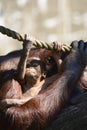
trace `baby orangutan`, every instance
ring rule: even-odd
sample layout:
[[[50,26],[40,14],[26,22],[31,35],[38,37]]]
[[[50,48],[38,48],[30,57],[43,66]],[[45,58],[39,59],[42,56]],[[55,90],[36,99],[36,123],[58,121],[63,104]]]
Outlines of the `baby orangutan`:
[[[19,85],[20,85],[20,89],[22,89],[22,93],[23,93],[20,97],[20,98],[4,98],[0,92],[1,97],[3,97],[3,99],[1,98],[0,105],[0,110],[2,110],[8,107],[15,105],[21,105],[28,101],[32,98],[34,97],[49,85],[57,78],[60,73],[60,68],[61,64],[60,60],[58,56],[58,52],[53,52],[43,49],[38,49],[32,48],[32,42],[30,41],[25,41],[23,45],[23,50],[21,54],[21,57],[19,61],[17,70],[14,75],[14,76],[11,77],[11,80],[12,81],[8,81],[8,85],[14,86],[12,85],[15,84],[15,83]],[[54,47],[59,51],[61,50],[62,46],[62,44],[54,42]],[[7,81],[4,85],[6,84],[7,86]],[[0,88],[3,89],[3,88],[4,87]],[[12,77],[14,78],[13,80]]]
[[[13,99],[8,98],[4,99],[4,97],[0,102],[0,110],[2,110],[8,107],[15,105],[21,105],[28,101],[32,98],[36,96],[56,80],[62,72],[61,68],[62,60],[63,59],[65,58],[67,54],[66,53],[60,53],[63,55],[59,55],[59,53],[57,53],[62,50],[63,44],[55,42],[54,43],[54,47],[57,51],[57,52],[53,52],[43,49],[36,49],[31,47],[32,42],[27,42],[29,41],[25,42],[24,42],[23,46],[23,50],[21,56],[18,66],[15,78],[16,82],[18,81],[20,86],[20,89],[22,89],[22,94],[21,98],[11,98]],[[87,87],[87,82],[85,78],[86,76],[86,67],[78,83],[78,85],[76,89],[78,88],[81,92],[81,90],[85,90]],[[81,44],[81,41],[80,42]]]
[[[72,90],[79,80],[80,77],[87,63],[86,58],[87,60],[87,44],[83,42],[80,45],[80,42],[77,42],[76,45],[77,47],[73,44],[70,54],[66,57],[62,64],[62,74],[53,81],[54,82],[42,91],[42,93],[40,90],[39,94],[32,98],[28,101],[21,105],[15,105],[7,108],[3,110],[4,111],[0,113],[0,129],[3,130],[40,130],[44,129],[50,125],[56,118],[58,114],[65,106],[68,102],[69,101]],[[17,77],[17,73],[15,73],[12,78],[11,78],[3,84],[3,85],[0,89],[0,95],[1,99],[11,98],[16,99],[23,99],[23,93],[21,87],[22,89],[22,84],[26,84],[21,82],[21,79],[25,79],[25,74],[22,75],[22,77],[20,76]],[[21,69],[17,69],[19,70],[23,69],[24,70],[22,67]],[[17,71],[19,74],[20,75],[19,71]],[[42,81],[43,77],[42,79],[39,81]],[[15,76],[16,74],[16,78]],[[10,82],[10,86],[9,84]]]

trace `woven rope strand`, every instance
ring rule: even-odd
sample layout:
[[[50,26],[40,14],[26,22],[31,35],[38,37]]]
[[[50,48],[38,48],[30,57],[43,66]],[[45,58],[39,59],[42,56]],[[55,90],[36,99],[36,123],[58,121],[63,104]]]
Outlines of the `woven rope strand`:
[[[0,32],[3,34],[9,36],[7,37],[12,37],[13,39],[17,39],[19,41],[24,41],[24,38],[18,33],[17,32],[7,28],[3,26],[0,26]],[[53,42],[51,43],[47,43],[42,41],[36,40],[35,40],[33,44],[35,47],[40,48],[44,48],[50,50],[54,50],[53,46]],[[63,45],[62,51],[70,51],[70,49],[71,47],[67,45]]]

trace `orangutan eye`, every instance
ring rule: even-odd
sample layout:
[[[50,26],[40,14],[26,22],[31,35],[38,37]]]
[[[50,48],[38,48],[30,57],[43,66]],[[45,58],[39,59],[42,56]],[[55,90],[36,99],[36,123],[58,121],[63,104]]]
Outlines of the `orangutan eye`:
[[[33,63],[32,65],[33,67],[37,67],[38,65],[38,63]]]
[[[46,63],[49,64],[53,63],[53,61],[54,61],[52,57],[47,57],[46,59]]]
[[[40,65],[41,63],[41,61],[39,60],[33,60],[30,62],[31,66],[36,67]]]

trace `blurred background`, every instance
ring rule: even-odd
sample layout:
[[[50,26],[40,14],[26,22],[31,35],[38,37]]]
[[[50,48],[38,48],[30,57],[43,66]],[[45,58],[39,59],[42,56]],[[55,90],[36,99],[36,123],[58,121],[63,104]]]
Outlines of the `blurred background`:
[[[87,0],[0,0],[0,25],[2,25],[10,29],[14,30],[18,32],[23,36],[26,34],[33,36],[37,39],[49,42],[56,41],[56,40],[64,43],[68,44],[73,40],[81,40],[79,39],[87,40]],[[5,54],[13,50],[22,48],[22,46],[21,42],[18,41],[8,37],[0,33],[0,55]]]

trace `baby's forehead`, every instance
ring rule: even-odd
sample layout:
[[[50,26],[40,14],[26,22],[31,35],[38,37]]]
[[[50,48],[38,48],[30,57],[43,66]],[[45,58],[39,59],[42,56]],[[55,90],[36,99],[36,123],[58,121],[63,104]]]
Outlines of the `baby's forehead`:
[[[30,51],[29,55],[29,59],[32,58],[34,59],[35,57],[35,59],[40,60],[44,62],[45,62],[46,57],[54,55],[51,53],[53,52],[45,49],[32,48]]]
[[[31,57],[27,59],[27,64],[31,64],[31,65],[35,64],[40,65],[42,65],[46,62],[44,62],[38,57]]]
[[[37,60],[35,61],[39,61],[42,60],[38,57],[37,57],[33,56],[35,57],[30,57],[29,56],[28,61]]]

